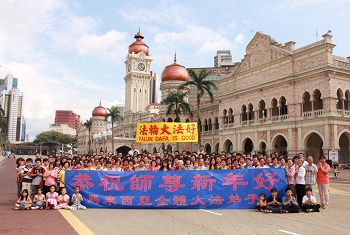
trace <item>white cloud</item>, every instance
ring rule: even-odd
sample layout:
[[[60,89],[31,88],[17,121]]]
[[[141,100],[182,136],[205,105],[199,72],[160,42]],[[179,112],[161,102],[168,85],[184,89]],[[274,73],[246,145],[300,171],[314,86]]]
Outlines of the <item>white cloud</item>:
[[[235,45],[227,38],[222,34],[211,29],[207,27],[198,25],[187,25],[183,31],[177,32],[163,32],[156,34],[154,39],[157,44],[176,48],[176,46],[182,45],[187,45],[191,44],[201,52],[214,52],[220,49],[231,49]]]
[[[128,32],[118,32],[113,30],[101,35],[92,34],[88,35],[83,35],[78,42],[77,47],[78,52],[83,55],[95,55],[110,59],[114,59],[118,58],[120,60],[125,53],[126,49],[128,45],[128,41],[130,40]]]
[[[235,41],[234,39],[235,43],[242,44],[243,44],[244,40],[244,35],[243,34],[239,34],[235,37]]]
[[[69,64],[63,60],[57,52],[69,53],[79,49],[85,54],[100,55],[109,55],[117,52],[118,47],[113,47],[113,42],[122,44],[124,34],[113,30],[103,35],[96,34],[97,21],[90,16],[77,16],[73,11],[72,7],[62,0],[15,1],[7,0],[0,2],[0,79],[10,73],[19,79],[19,88],[24,94],[24,108],[23,112],[27,123],[27,129],[32,139],[40,132],[48,129],[49,123],[54,122],[55,109],[71,109],[81,115],[83,120],[90,117],[92,109],[97,106],[100,99],[115,92],[115,88],[84,78],[80,71],[73,70]],[[112,97],[101,101],[108,103],[116,102]],[[90,40],[94,47],[89,48],[86,43]]]
[[[294,8],[299,8],[307,6],[316,6],[329,3],[335,4],[338,3],[342,3],[346,1],[344,0],[284,0],[279,2],[279,5],[283,7]]]
[[[124,21],[131,22],[142,25],[140,25],[142,29],[147,28],[149,23],[151,26],[152,24],[163,25],[181,26],[189,23],[194,21],[194,18],[191,19],[190,17],[193,17],[195,13],[193,9],[190,9],[182,5],[174,4],[170,3],[167,1],[161,1],[157,6],[145,7],[141,8],[136,5],[131,5],[127,8],[119,10],[119,13],[124,20]]]

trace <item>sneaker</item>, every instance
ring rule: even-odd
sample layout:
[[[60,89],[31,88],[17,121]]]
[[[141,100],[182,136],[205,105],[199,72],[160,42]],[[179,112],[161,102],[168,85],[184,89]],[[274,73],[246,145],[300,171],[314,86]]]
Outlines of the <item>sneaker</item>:
[[[312,212],[312,209],[307,209],[306,213],[307,211],[307,213]]]

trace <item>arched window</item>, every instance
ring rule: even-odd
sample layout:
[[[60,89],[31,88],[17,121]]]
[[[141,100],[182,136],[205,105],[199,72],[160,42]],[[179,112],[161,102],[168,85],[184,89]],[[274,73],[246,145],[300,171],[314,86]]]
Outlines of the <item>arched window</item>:
[[[241,121],[247,121],[247,110],[246,105],[243,105],[241,109]]]
[[[204,121],[204,131],[208,131],[208,122],[206,118]]]
[[[208,130],[211,131],[212,129],[212,121],[210,117],[208,120]]]
[[[288,108],[286,102],[286,100],[284,96],[282,96],[279,101],[280,101],[280,115],[287,115],[288,113]]]
[[[253,105],[250,103],[248,106],[248,118],[246,119],[250,120],[254,120],[254,114]]]
[[[350,92],[348,89],[345,93],[345,94],[344,109],[347,110],[349,110],[350,108]]]
[[[260,100],[259,103],[259,107],[258,105],[259,111],[259,119],[265,118],[267,117],[267,113],[265,101],[264,100]]]
[[[337,92],[337,97],[336,108],[339,109],[343,109],[343,93],[341,89],[338,89]]]
[[[162,122],[166,122],[165,118],[162,118]]]
[[[223,122],[224,124],[228,124],[227,110],[225,108],[223,111]]]
[[[217,117],[215,117],[215,121],[213,122],[215,122],[214,126],[215,130],[218,130],[219,128],[219,122]]]
[[[303,112],[308,112],[312,111],[312,104],[310,98],[311,100],[310,93],[308,92],[304,92],[303,97]]]
[[[278,103],[276,98],[273,98],[271,102],[271,108],[272,116],[278,116],[279,114]]]
[[[233,123],[234,121],[233,111],[231,107],[228,112],[228,121],[229,123]]]
[[[170,117],[169,119],[168,117],[167,122],[173,122],[173,121]]]
[[[313,93],[313,106],[314,110],[318,110],[323,109],[323,100],[321,98],[321,93],[317,88]]]
[[[186,123],[189,123],[190,121],[190,119],[188,117],[186,120]]]

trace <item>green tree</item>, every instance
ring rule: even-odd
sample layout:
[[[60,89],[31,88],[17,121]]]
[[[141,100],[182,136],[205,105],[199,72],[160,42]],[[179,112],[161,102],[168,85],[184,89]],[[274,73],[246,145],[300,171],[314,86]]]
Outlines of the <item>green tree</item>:
[[[5,117],[5,113],[4,109],[0,106],[0,149],[2,151],[8,148],[9,144],[9,142],[6,137],[7,127],[7,123]]]
[[[5,117],[5,112],[3,108],[0,105],[0,132],[3,134],[7,133],[6,132],[7,125],[4,115]]]
[[[43,132],[37,135],[33,143],[37,144],[41,144],[44,146],[48,146],[51,153],[54,149],[55,150],[63,144],[68,144],[73,142],[74,141],[74,137],[55,131],[45,131],[47,132]]]
[[[202,97],[206,94],[208,94],[210,98],[210,101],[213,102],[214,100],[214,95],[212,89],[216,89],[217,88],[216,84],[209,80],[207,80],[209,73],[205,70],[200,70],[197,75],[197,73],[193,70],[191,68],[188,72],[190,76],[191,80],[185,83],[179,87],[179,89],[183,89],[188,86],[190,86],[196,89],[196,94],[197,114],[197,123],[199,123],[200,119],[200,105]],[[198,132],[198,141],[199,147],[201,144],[201,134],[202,133]]]
[[[186,93],[183,92],[178,90],[179,91],[173,91],[168,94],[161,102],[161,104],[168,106],[167,107],[166,115],[170,115],[174,114],[176,118],[175,117],[175,122],[179,122],[180,120],[180,115],[185,115],[187,114],[192,115],[192,114],[189,103],[186,102],[184,98],[186,97]]]
[[[91,150],[91,135],[92,121],[91,119],[87,119],[84,123],[83,125],[88,131],[88,151],[90,154]]]
[[[114,129],[113,131],[114,124],[115,122],[119,122],[123,120],[122,114],[116,106],[112,106],[111,108],[107,108],[108,113],[107,114],[105,119],[108,120],[110,120],[112,124],[112,153],[116,152],[115,151],[114,146]]]

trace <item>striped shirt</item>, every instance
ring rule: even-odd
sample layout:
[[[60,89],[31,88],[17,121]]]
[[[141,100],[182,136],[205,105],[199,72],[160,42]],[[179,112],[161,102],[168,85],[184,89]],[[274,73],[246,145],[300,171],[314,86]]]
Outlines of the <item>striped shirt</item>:
[[[309,164],[305,166],[304,166],[306,170],[305,181],[306,184],[315,185],[316,183],[316,178],[318,170],[317,166],[313,163],[312,163],[311,167]]]

